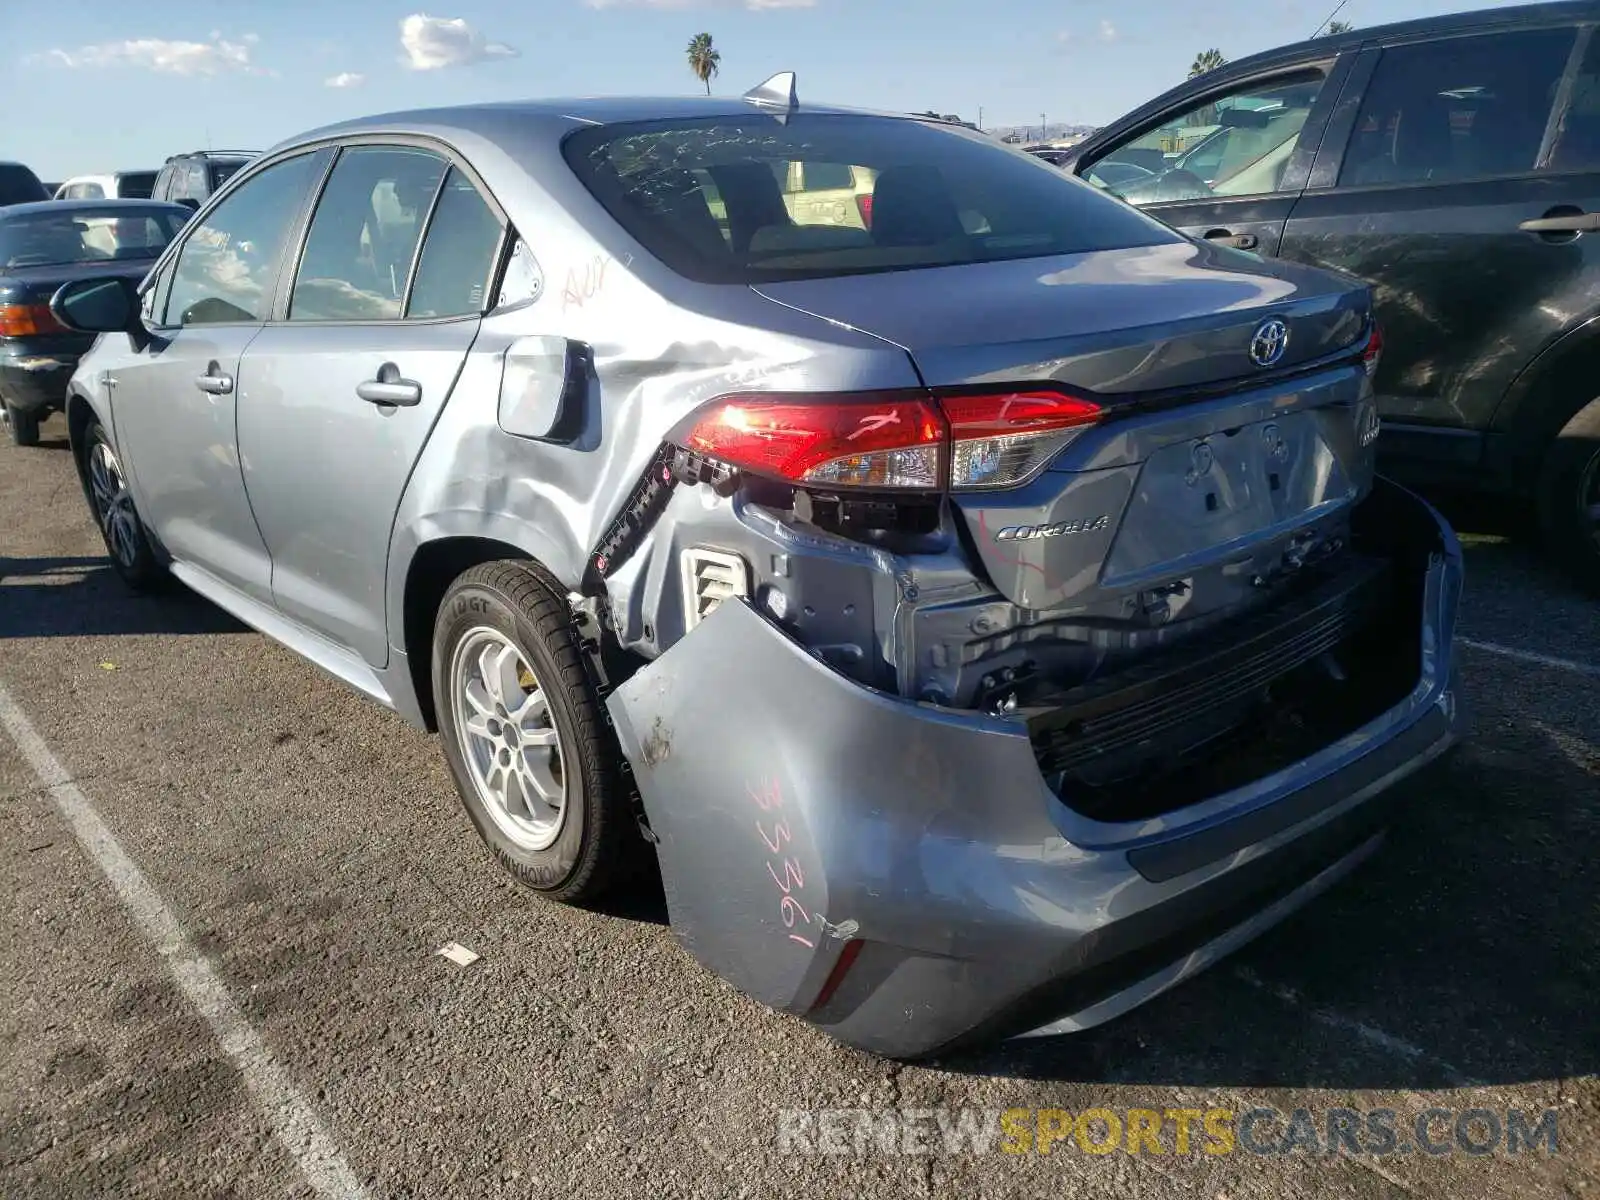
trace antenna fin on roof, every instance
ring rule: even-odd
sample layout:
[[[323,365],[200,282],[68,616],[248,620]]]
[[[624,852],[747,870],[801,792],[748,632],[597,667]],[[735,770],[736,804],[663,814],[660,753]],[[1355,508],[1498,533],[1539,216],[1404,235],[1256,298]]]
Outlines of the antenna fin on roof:
[[[798,108],[797,82],[795,73],[791,71],[777,73],[761,84],[745,93],[743,98],[748,102],[766,107],[780,107],[791,111]]]

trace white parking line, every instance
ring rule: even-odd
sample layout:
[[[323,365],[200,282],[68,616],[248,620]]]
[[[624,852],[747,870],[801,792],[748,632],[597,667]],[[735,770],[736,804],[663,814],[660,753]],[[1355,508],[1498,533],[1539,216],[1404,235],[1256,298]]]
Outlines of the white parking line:
[[[360,1200],[367,1195],[321,1121],[236,1006],[211,962],[194,948],[185,929],[107,827],[85,794],[73,781],[6,690],[0,684],[0,722],[55,803],[82,847],[103,873],[138,928],[166,962],[184,996],[206,1020],[275,1133],[318,1195],[342,1200]]]
[[[1484,1086],[1483,1082],[1469,1077],[1451,1064],[1430,1054],[1420,1047],[1359,1020],[1329,1009],[1306,1006],[1299,992],[1285,985],[1268,983],[1248,967],[1235,967],[1234,976],[1251,987],[1268,992],[1292,1007],[1304,1008],[1310,1018],[1320,1024],[1354,1034],[1361,1041],[1392,1056],[1411,1062],[1426,1062],[1433,1066],[1456,1087]]]
[[[1591,677],[1600,678],[1600,666],[1576,660],[1571,660],[1458,636],[1459,643],[1477,650],[1523,662],[1567,671]]]

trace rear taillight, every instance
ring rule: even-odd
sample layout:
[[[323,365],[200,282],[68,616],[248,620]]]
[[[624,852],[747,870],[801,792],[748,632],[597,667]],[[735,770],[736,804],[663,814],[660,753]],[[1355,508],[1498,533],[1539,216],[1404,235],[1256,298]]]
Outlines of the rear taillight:
[[[54,317],[47,304],[0,304],[0,337],[13,337],[18,338],[65,332],[66,328]]]
[[[1362,357],[1366,371],[1369,376],[1375,375],[1381,359],[1384,343],[1381,327],[1374,321],[1366,346],[1363,351]]]
[[[857,194],[856,200],[864,228],[871,230],[874,197],[872,193]]]
[[[949,424],[952,440],[950,486],[954,489],[1009,487],[1028,479],[1076,436],[1099,420],[1103,412],[1097,403],[1061,393],[1044,391],[944,396],[939,402]]]
[[[749,471],[794,483],[832,486],[935,490],[942,486],[941,460],[946,444],[945,424],[935,405],[918,393],[893,392],[833,395],[756,394],[725,397],[705,409],[684,440],[685,447]]]
[[[921,392],[892,392],[807,395],[751,394],[723,397],[705,408],[680,443],[690,449],[747,471],[799,485],[928,491],[1010,487],[1027,480],[1083,430],[1100,419],[1103,410],[1094,402],[1054,391],[953,392],[936,398]]]

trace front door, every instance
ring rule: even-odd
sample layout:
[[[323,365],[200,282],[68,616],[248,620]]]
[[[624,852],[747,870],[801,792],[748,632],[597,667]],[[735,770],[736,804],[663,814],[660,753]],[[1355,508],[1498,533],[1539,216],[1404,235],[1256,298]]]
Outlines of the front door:
[[[286,309],[249,347],[242,366],[252,390],[239,412],[239,435],[250,501],[272,559],[272,593],[279,610],[379,667],[386,664],[385,577],[394,515],[414,464],[460,372],[480,326],[504,226],[469,178],[439,153],[410,146],[356,145],[342,150],[314,213]]]
[[[1523,223],[1600,204],[1593,177],[1548,170],[1555,123],[1552,117],[1578,30],[1559,26],[1404,44],[1366,52],[1377,59],[1349,131],[1330,129],[1309,188],[1293,209],[1280,255],[1344,271],[1371,283],[1386,343],[1375,385],[1386,426],[1380,449],[1388,458],[1470,466],[1481,456],[1480,436],[1507,386],[1568,317],[1554,301],[1582,275],[1585,252],[1569,231],[1544,235],[1522,228]],[[1571,139],[1566,153],[1585,158]]]
[[[236,431],[236,410],[250,396],[251,382],[241,366],[241,357],[269,312],[285,243],[312,187],[317,155],[305,154],[267,167],[190,230],[147,301],[148,345],[115,371],[112,398],[115,437],[143,518],[174,558],[198,566],[261,601],[270,600],[270,563],[244,489]]]
[[[1241,81],[1184,101],[1107,149],[1086,154],[1075,168],[1079,175],[1185,233],[1265,255],[1276,254],[1285,222],[1307,177],[1319,133],[1336,98],[1340,64],[1324,60]]]

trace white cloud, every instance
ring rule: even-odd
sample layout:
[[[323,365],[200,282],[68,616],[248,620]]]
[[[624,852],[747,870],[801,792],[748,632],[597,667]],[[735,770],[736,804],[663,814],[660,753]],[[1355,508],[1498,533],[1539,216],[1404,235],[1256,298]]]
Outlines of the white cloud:
[[[362,73],[348,72],[341,72],[325,80],[325,86],[332,88],[349,88],[357,86],[364,82],[365,77]]]
[[[684,10],[701,7],[740,7],[752,11],[760,11],[814,7],[818,0],[583,0],[587,7],[598,9],[625,7],[642,7],[666,10]]]
[[[214,75],[227,71],[239,71],[258,74],[263,73],[251,63],[251,49],[258,40],[255,34],[247,34],[237,41],[230,41],[214,30],[206,42],[146,38],[87,45],[74,50],[52,49],[49,58],[69,68],[93,68],[115,66],[128,66],[187,76]]]
[[[462,18],[439,18],[415,12],[401,20],[401,41],[407,64],[414,70],[430,70],[466,65],[497,58],[517,57],[519,52],[507,45],[488,41]]]
[[[1115,40],[1118,36],[1118,32],[1114,24],[1109,19],[1102,19],[1099,23],[1098,35],[1101,40],[1107,42]]]

